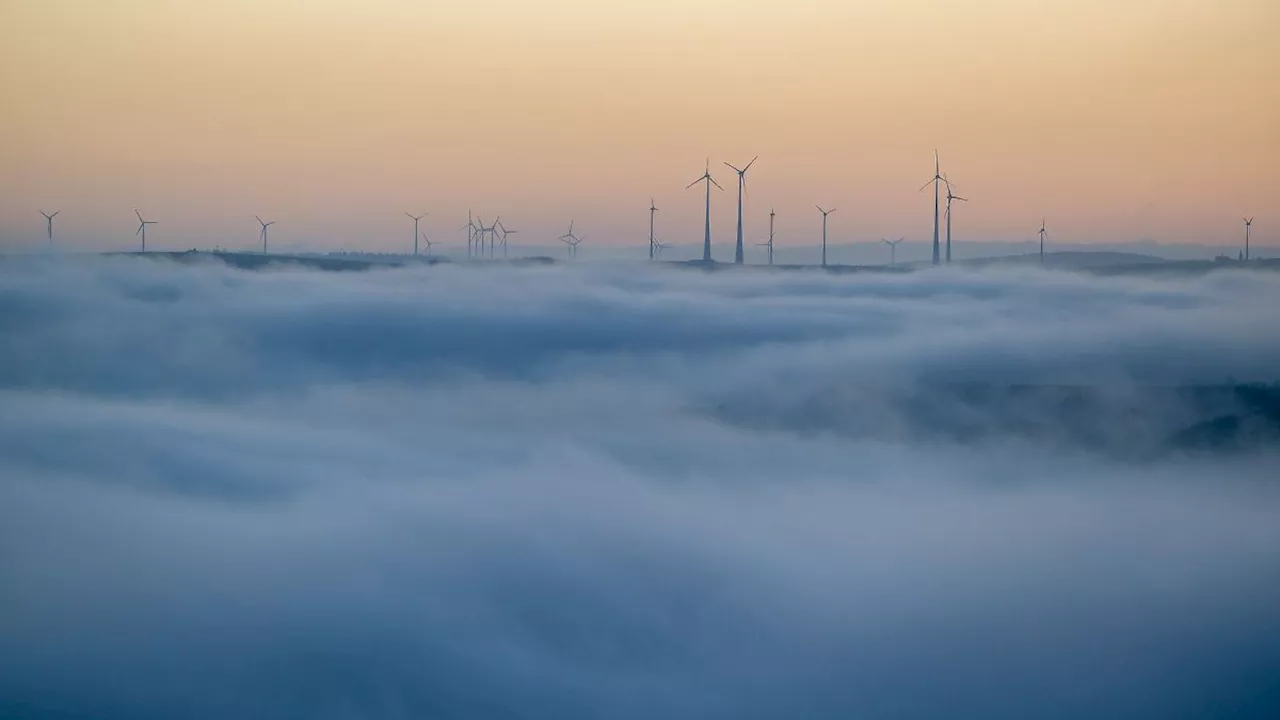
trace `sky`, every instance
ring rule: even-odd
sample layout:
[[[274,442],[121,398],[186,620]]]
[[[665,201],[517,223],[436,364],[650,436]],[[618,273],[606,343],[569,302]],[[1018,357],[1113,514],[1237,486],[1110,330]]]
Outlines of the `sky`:
[[[1276,419],[1260,426],[1234,396],[1201,402],[1173,387],[1273,380],[1280,363],[1280,275],[1235,270],[1155,280],[1021,269],[894,274],[704,273],[615,262],[533,267],[436,265],[360,273],[242,272],[215,262],[182,264],[125,256],[29,257],[0,261],[0,716],[13,720],[260,717],[315,720],[423,718],[901,718],[905,719],[1277,718],[1280,651],[1280,501]],[[1258,442],[1215,449],[1173,441],[1205,419],[1231,417]]]
[[[725,161],[741,164],[761,156],[748,181],[747,240],[763,240],[769,208],[778,210],[779,243],[815,243],[820,221],[813,204],[838,207],[831,226],[833,242],[931,235],[932,198],[916,189],[932,175],[932,151],[941,150],[944,170],[970,202],[957,212],[957,238],[1010,241],[1029,239],[1046,216],[1056,239],[1080,244],[1147,239],[1238,246],[1243,241],[1242,214],[1257,215],[1257,244],[1280,244],[1280,217],[1271,187],[1280,156],[1280,50],[1274,40],[1280,9],[1272,0],[798,0],[743,3],[726,0],[360,0],[5,0],[0,6],[0,240],[11,248],[38,240],[44,226],[37,209],[62,209],[57,228],[64,242],[89,249],[132,248],[136,206],[161,223],[149,232],[152,248],[256,244],[255,213],[278,221],[272,236],[284,246],[404,251],[412,233],[403,212],[431,212],[424,228],[437,240],[462,242],[467,209],[502,218],[528,242],[553,242],[573,217],[592,243],[645,244],[650,196],[659,205],[659,236],[676,244],[701,240],[702,194],[683,187],[699,175],[707,158],[725,191],[713,198],[713,225],[722,258],[731,242],[736,197]]]

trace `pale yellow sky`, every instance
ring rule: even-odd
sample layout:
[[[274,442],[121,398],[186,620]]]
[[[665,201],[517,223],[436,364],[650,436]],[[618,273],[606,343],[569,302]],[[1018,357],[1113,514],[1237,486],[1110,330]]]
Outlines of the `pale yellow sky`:
[[[43,229],[37,207],[63,209],[58,231],[68,241],[100,249],[131,246],[135,205],[163,222],[156,247],[254,243],[254,213],[276,217],[279,241],[401,250],[405,209],[431,211],[426,227],[439,238],[456,241],[468,208],[502,214],[532,242],[554,239],[571,215],[599,242],[644,242],[649,196],[658,199],[661,235],[679,243],[701,239],[701,196],[684,188],[709,154],[727,190],[732,177],[719,163],[762,157],[749,178],[748,233],[756,239],[765,231],[770,204],[778,209],[780,241],[803,242],[816,226],[814,203],[840,206],[831,234],[840,241],[930,235],[931,198],[915,191],[931,174],[931,150],[941,148],[945,170],[973,202],[957,215],[958,238],[1029,238],[1044,214],[1064,243],[1152,237],[1165,242],[1238,242],[1240,214],[1258,215],[1258,241],[1280,243],[1280,206],[1272,189],[1280,155],[1280,3],[1275,0],[766,0],[469,0],[0,0],[0,242],[25,242]],[[734,196],[728,191],[713,201],[717,243],[732,243]]]

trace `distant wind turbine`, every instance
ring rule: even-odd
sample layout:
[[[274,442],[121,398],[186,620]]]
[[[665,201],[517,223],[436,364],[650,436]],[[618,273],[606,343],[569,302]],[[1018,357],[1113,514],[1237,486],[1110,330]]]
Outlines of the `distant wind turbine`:
[[[49,242],[53,242],[53,221],[56,216],[60,214],[60,210],[56,211],[51,214],[45,213],[43,210],[39,210],[40,214],[46,219],[47,229],[47,235]]]
[[[501,234],[501,238],[500,242],[502,249],[502,254],[503,258],[508,258],[508,236],[512,234],[518,234],[519,230],[512,230],[505,227],[500,220],[496,224]]]
[[[473,245],[477,231],[477,227],[472,216],[472,212],[469,208],[468,213],[468,223],[462,228],[468,231],[467,252],[468,257],[471,257],[473,253]]]
[[[432,249],[433,243],[424,231],[421,235],[421,241],[425,244],[427,252],[427,257],[432,257]]]
[[[654,260],[656,252],[654,228],[655,224],[655,214],[658,209],[655,204],[654,200],[651,196],[651,206],[649,209],[649,260]]]
[[[568,256],[572,258],[576,256],[577,245],[582,241],[574,234],[574,225],[575,221],[571,220],[569,227],[568,232],[558,238],[567,244],[567,250]]]
[[[742,169],[726,162],[724,164],[736,172],[738,176],[737,230],[735,256],[735,264],[743,264],[744,260],[743,237],[743,198],[746,183],[745,178],[747,172],[758,158],[758,155]]]
[[[713,184],[723,192],[723,189],[712,177],[709,172],[709,158],[702,176],[687,186],[686,190],[691,188],[701,182],[706,182],[705,218],[704,249],[703,262],[712,262],[711,253],[710,199],[710,188]]]
[[[269,226],[276,224],[276,221],[265,222],[259,217],[255,215],[255,218],[259,223],[261,227],[260,234],[260,240],[261,238],[263,248],[262,252],[265,256],[267,253],[268,230]]]
[[[1253,221],[1253,217],[1246,217],[1248,218],[1243,218],[1246,230],[1246,239],[1244,253],[1244,260],[1247,261],[1250,259],[1250,242],[1251,228]]]
[[[429,214],[425,213],[416,216],[410,213],[406,212],[406,216],[412,219],[414,223],[414,256],[419,255],[419,239],[420,235],[419,228],[419,221]]]
[[[823,214],[822,231],[822,267],[827,267],[827,221],[829,214],[834,213],[837,209],[826,210],[819,206],[814,206]]]
[[[139,219],[140,225],[134,235],[141,235],[141,250],[144,254],[146,251],[146,230],[148,225],[154,224],[158,224],[158,221],[146,221],[141,215],[139,210],[135,208],[135,213]]]
[[[1046,220],[1042,218],[1042,226],[1038,232],[1040,245],[1039,252],[1040,262],[1042,266],[1044,264],[1045,256],[1044,252],[1045,240],[1047,236]]]
[[[900,238],[897,240],[891,241],[887,239],[882,239],[882,242],[888,245],[891,250],[891,256],[890,267],[896,266],[896,248],[898,244],[902,242],[905,238]]]
[[[758,246],[766,247],[768,252],[768,265],[772,266],[774,263],[774,222],[776,213],[772,208],[770,214],[769,238],[766,243],[759,243]]]
[[[946,219],[946,263],[950,264],[952,260],[952,202],[958,200],[964,202],[968,202],[967,198],[954,195],[953,191],[953,187],[944,174],[943,180],[946,185],[947,192]]]
[[[654,243],[656,252],[656,256],[660,258],[663,250],[670,247],[670,245],[663,243],[656,239],[655,238]]]
[[[941,173],[939,156],[937,150],[935,150],[935,176],[919,188],[921,192],[932,183],[934,188],[935,201],[933,225],[933,264],[937,266],[940,262],[939,222],[940,210],[940,187],[939,183],[946,181]]]

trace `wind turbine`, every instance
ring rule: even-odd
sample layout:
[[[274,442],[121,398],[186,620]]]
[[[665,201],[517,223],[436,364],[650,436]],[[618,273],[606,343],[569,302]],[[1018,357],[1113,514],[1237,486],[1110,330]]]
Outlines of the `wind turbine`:
[[[656,248],[655,243],[656,243],[654,231],[655,219],[655,214],[657,209],[653,198],[651,196],[651,206],[649,209],[649,259],[654,261]]]
[[[158,221],[146,221],[141,215],[139,210],[135,208],[135,212],[140,222],[138,229],[135,233],[135,235],[140,235],[142,245],[141,250],[144,254],[146,251],[146,230],[148,225],[153,224],[158,224]]]
[[[575,221],[571,220],[569,227],[568,232],[558,238],[569,246],[567,250],[569,257],[576,257],[577,244],[582,241],[574,233],[574,225]]]
[[[405,214],[414,221],[414,256],[419,255],[419,221],[430,213],[425,213],[416,216],[406,212]]]
[[[745,174],[759,157],[757,156],[742,169],[726,162],[724,164],[736,172],[738,176],[737,233],[735,255],[735,264],[743,264],[744,260],[743,243],[743,197],[745,189]]]
[[[472,216],[472,212],[469,208],[468,213],[468,224],[462,228],[468,231],[467,252],[468,257],[471,257],[473,253],[473,245],[477,231],[477,229]]]
[[[670,245],[661,242],[655,239],[654,244],[656,251],[656,256],[660,258],[662,250],[666,249],[670,247]]]
[[[1246,218],[1243,218],[1246,230],[1246,238],[1244,254],[1244,260],[1247,261],[1250,259],[1250,238],[1253,219],[1251,216]]]
[[[489,235],[489,257],[492,258],[495,256],[495,245],[497,233],[497,228],[500,224],[500,216],[495,218],[495,222],[486,229],[486,231]]]
[[[511,230],[507,228],[501,223],[500,220],[496,223],[501,233],[501,245],[503,252],[503,256],[505,259],[508,255],[508,246],[507,239],[510,234],[517,234],[518,230]]]
[[[946,224],[946,263],[950,264],[952,260],[952,203],[956,200],[968,202],[967,198],[957,196],[953,194],[953,187],[944,174],[943,179],[947,189]]]
[[[255,215],[255,217],[261,226],[260,236],[263,246],[263,255],[267,254],[267,245],[268,227],[276,223],[276,221],[265,222],[259,217]]]
[[[814,206],[823,214],[822,233],[822,267],[827,267],[827,219],[830,213],[834,213],[837,209],[826,210],[819,206]]]
[[[888,245],[891,249],[891,258],[890,267],[896,266],[896,248],[898,244],[902,242],[905,238],[900,238],[897,240],[892,241],[882,238],[882,242]]]
[[[709,172],[709,157],[705,168],[703,176],[694,181],[687,186],[686,190],[701,182],[707,182],[706,190],[704,248],[703,262],[712,262],[711,253],[710,199],[710,188],[713,184],[723,192],[723,189],[712,177]]]
[[[51,214],[46,213],[42,210],[39,210],[40,214],[46,219],[47,229],[47,234],[49,242],[52,243],[53,239],[53,221],[56,216],[60,214],[60,210],[56,211]]]
[[[1042,218],[1042,226],[1038,232],[1040,245],[1039,253],[1041,266],[1043,265],[1045,260],[1044,249],[1045,240],[1047,235],[1047,232],[1045,219]]]
[[[425,233],[424,231],[421,235],[421,241],[425,244],[427,252],[427,256],[430,257],[432,256],[432,247],[433,243]]]
[[[939,227],[940,199],[940,182],[946,182],[940,171],[940,162],[938,152],[939,151],[935,150],[935,176],[919,188],[921,192],[932,183],[934,187],[935,202],[933,226],[933,264],[938,265],[940,261]]]
[[[768,242],[758,244],[758,246],[765,247],[768,249],[768,265],[772,266],[774,261],[774,222],[776,213],[772,208],[770,214],[769,238]]]

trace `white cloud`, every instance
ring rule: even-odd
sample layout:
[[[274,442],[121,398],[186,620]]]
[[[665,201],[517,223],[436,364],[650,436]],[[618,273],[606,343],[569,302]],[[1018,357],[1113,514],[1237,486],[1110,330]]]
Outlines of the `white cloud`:
[[[1102,717],[1269,716],[1280,702],[1270,685],[1280,643],[1280,488],[1271,426],[1233,392],[1168,387],[1276,380],[1280,338],[1273,328],[1280,278],[1235,272],[1162,282],[1021,271],[832,277],[816,273],[713,273],[623,266],[251,273],[121,258],[4,261],[0,280],[0,715],[124,717]],[[1170,438],[1202,420],[1236,414],[1257,431],[1231,452],[1190,452]]]

